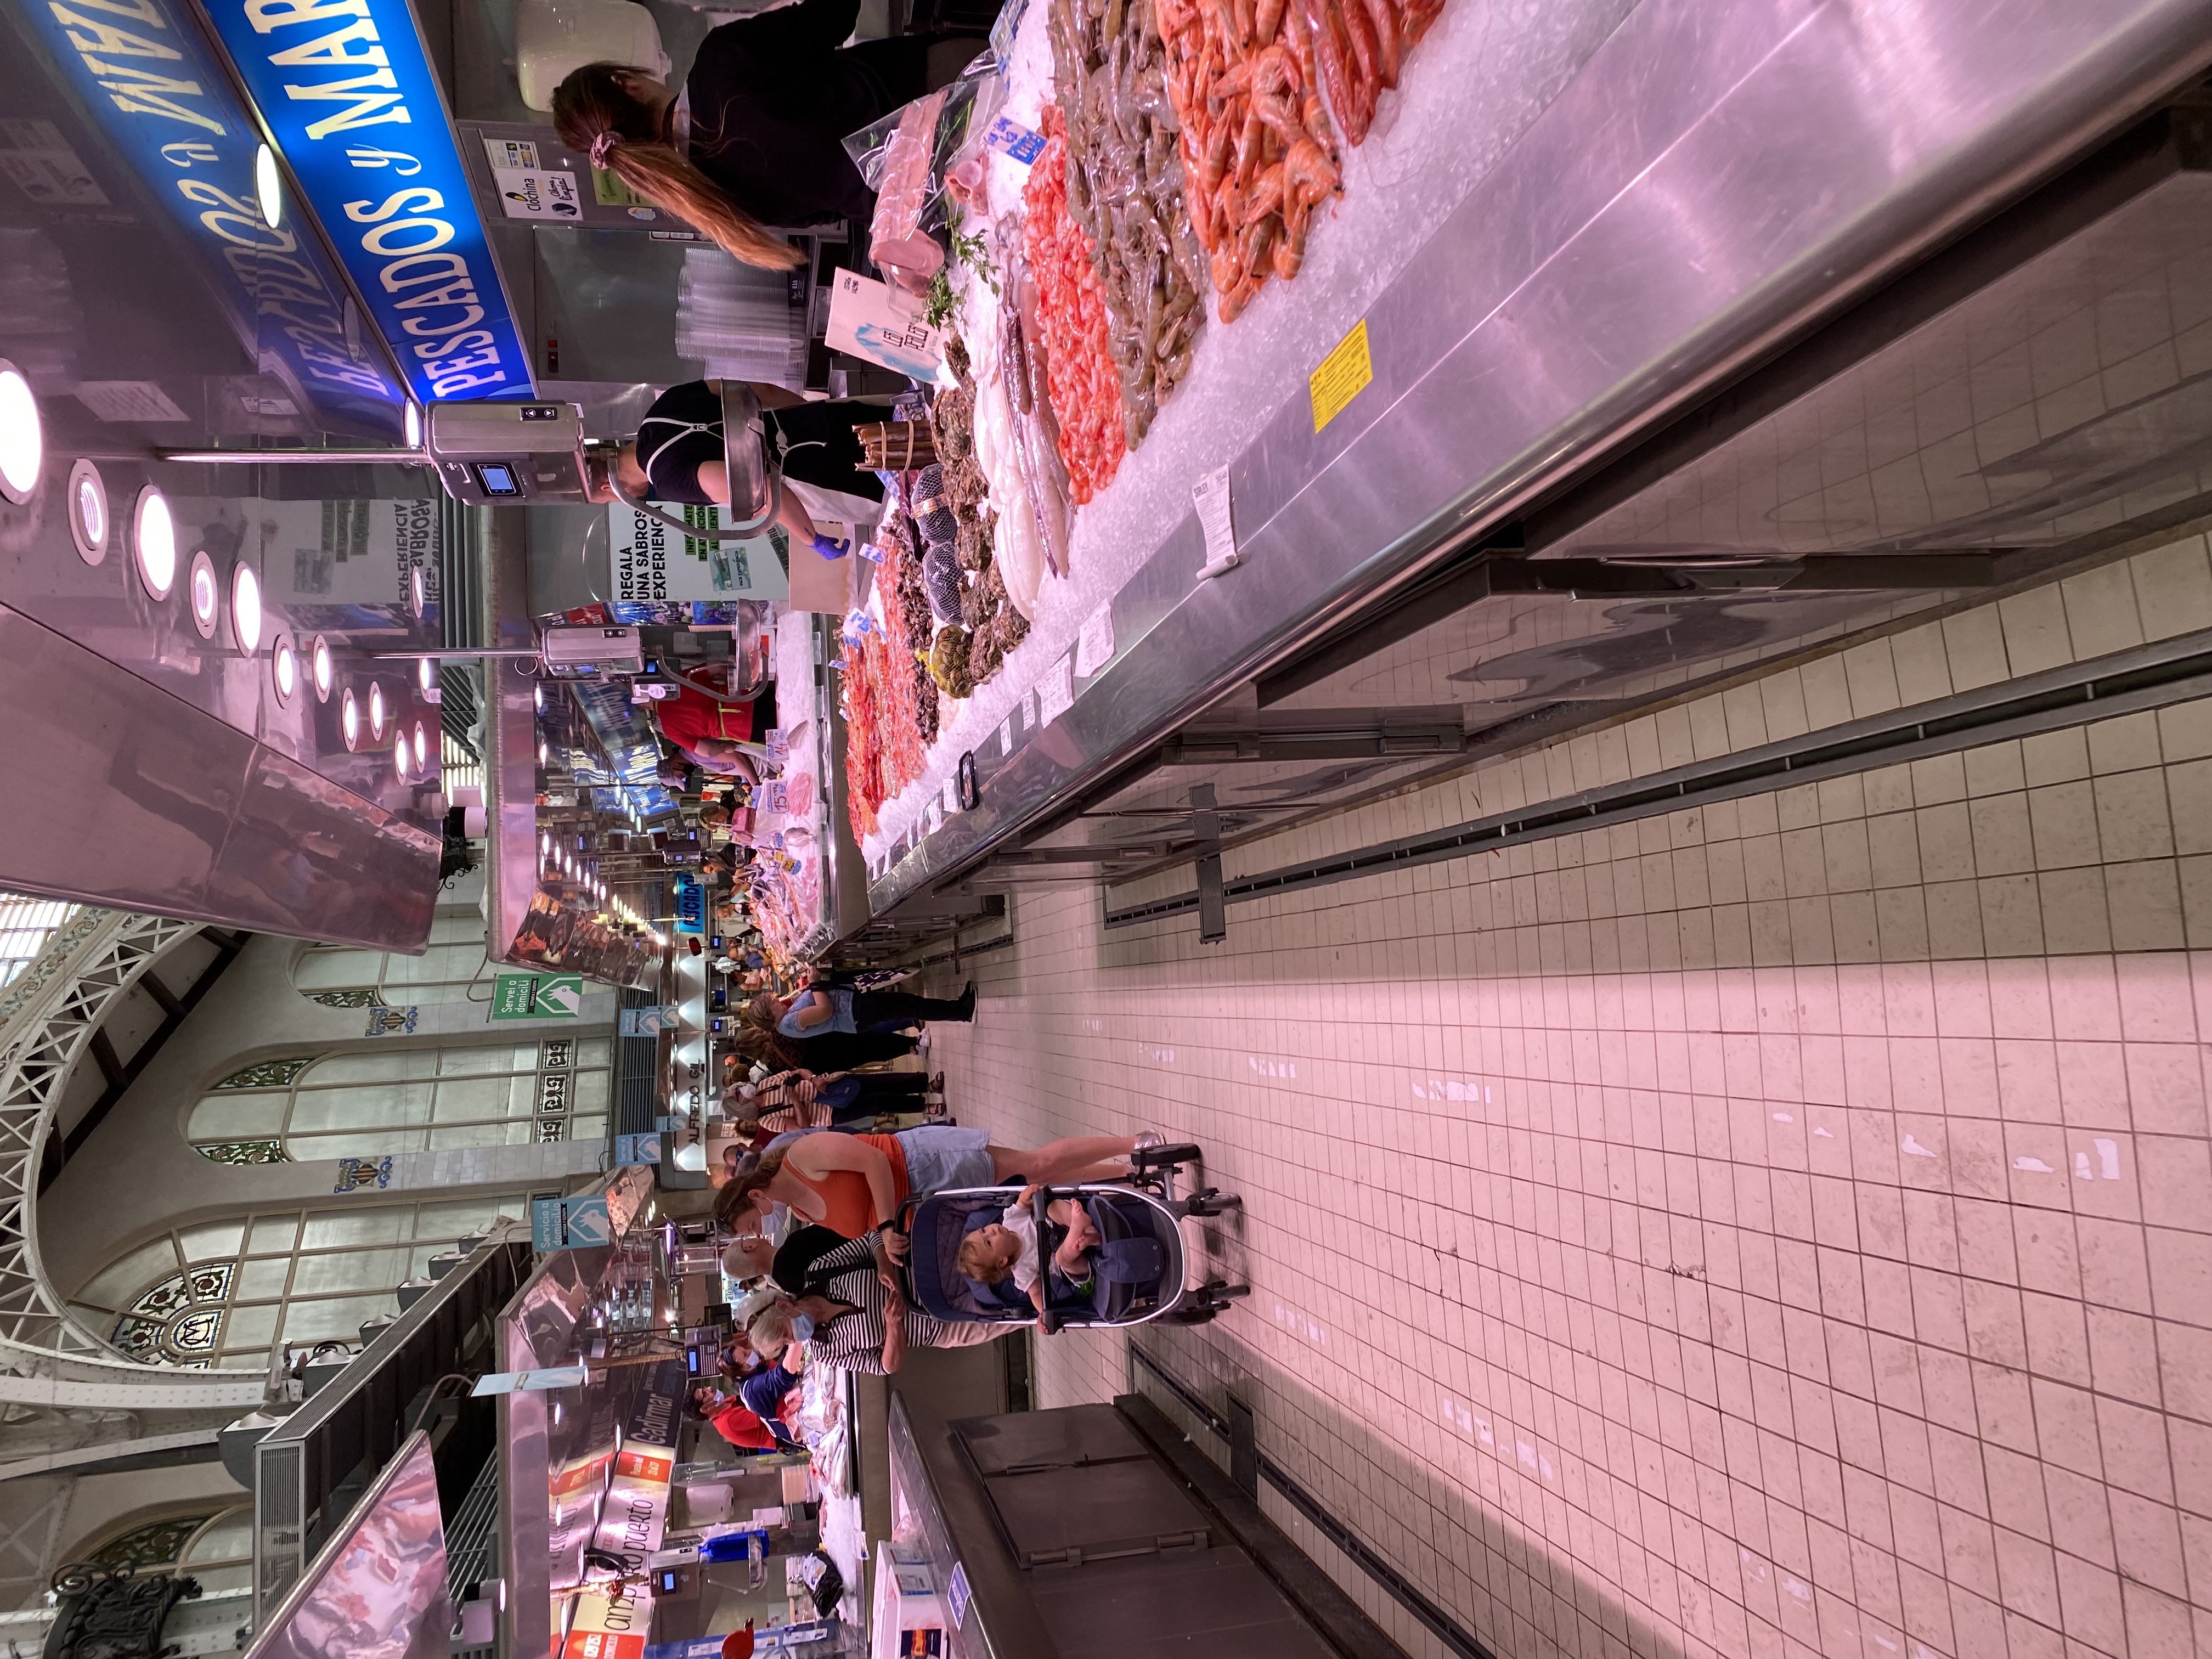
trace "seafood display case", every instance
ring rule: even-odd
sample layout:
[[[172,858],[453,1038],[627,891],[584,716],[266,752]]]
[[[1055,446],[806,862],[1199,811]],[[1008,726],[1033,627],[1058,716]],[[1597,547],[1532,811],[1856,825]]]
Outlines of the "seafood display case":
[[[914,301],[916,326],[942,355],[926,467],[906,471],[882,539],[896,550],[885,637],[880,696],[861,697],[872,764],[848,768],[876,923],[1037,881],[1139,876],[1510,750],[2007,580],[2018,525],[1938,514],[1893,526],[1838,495],[1796,526],[1779,509],[1818,454],[1784,461],[1767,418],[1994,283],[2186,161],[2089,200],[2073,179],[2212,63],[2212,14],[2179,0],[2094,20],[2057,0],[2009,0],[1931,21],[1911,51],[1780,0],[1572,4],[1514,18],[1468,0],[1407,5],[1388,0],[1035,0],[1003,15],[970,120],[939,134],[946,258]],[[2070,189],[2035,228],[1998,228]],[[1728,524],[1698,508],[1736,481]]]

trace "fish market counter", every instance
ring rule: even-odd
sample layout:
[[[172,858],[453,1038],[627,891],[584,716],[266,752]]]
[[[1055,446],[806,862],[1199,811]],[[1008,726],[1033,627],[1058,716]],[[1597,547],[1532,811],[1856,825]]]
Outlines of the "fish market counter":
[[[948,172],[963,210],[940,289],[945,349],[929,453],[884,534],[916,568],[891,574],[872,685],[870,750],[888,757],[856,815],[876,917],[945,890],[1064,817],[1181,727],[1272,667],[1364,620],[1450,560],[1486,551],[1499,568],[1483,591],[1545,593],[1547,551],[1596,567],[1607,550],[1550,548],[1521,522],[1528,510],[1615,460],[1692,401],[1855,301],[2162,95],[2174,70],[2212,54],[2212,16],[2181,0],[2136,6],[2119,21],[2061,0],[2013,0],[1923,21],[1909,52],[1840,11],[1771,0],[1585,0],[1515,14],[1471,0],[1427,5],[1297,0],[1255,9],[1267,40],[1223,39],[1244,12],[1158,0],[1108,12],[1127,40],[1101,41],[1083,8],[1034,0],[1002,35],[989,143]],[[1655,638],[1633,665],[1589,659],[1442,690],[1443,750],[1533,708],[1621,695],[1631,669],[1682,679],[1704,663]],[[1750,627],[1766,653],[1791,630],[1756,620],[1759,599],[1674,575],[1622,580],[1624,595]],[[1261,701],[1321,720],[1408,696],[1346,672],[1336,684],[1273,685]],[[1929,582],[1843,595],[1820,625],[1857,627],[1938,597]],[[1619,608],[1561,569],[1555,601],[1601,617]],[[1389,63],[1346,81],[1346,40],[1355,58],[1390,44]],[[1145,811],[1199,807],[1187,791]],[[919,655],[936,688],[903,677]]]

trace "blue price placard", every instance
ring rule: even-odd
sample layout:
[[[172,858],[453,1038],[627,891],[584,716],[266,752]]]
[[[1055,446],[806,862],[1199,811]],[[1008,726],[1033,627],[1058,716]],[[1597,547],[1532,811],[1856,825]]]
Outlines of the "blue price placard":
[[[660,1139],[656,1133],[619,1134],[616,1139],[616,1164],[622,1165],[641,1165],[658,1164],[660,1161]]]
[[[80,9],[61,3],[22,6],[15,14],[57,62],[64,79],[161,207],[216,269],[215,286],[239,334],[264,363],[276,362],[331,428],[399,434],[399,393],[378,351],[349,335],[343,281],[314,239],[288,222],[268,226],[256,198],[255,169],[261,141],[198,27],[169,0],[133,0]],[[112,206],[95,167],[77,188],[85,204]]]
[[[406,374],[420,400],[532,396],[531,358],[507,301],[442,98],[407,0],[203,0],[209,16],[284,158]]]

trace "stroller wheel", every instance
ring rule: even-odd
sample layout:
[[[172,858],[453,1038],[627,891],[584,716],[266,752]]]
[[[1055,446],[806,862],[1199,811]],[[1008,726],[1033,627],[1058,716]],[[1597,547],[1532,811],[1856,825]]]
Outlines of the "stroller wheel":
[[[1206,1295],[1212,1302],[1219,1303],[1249,1295],[1251,1287],[1248,1285],[1231,1285],[1215,1280],[1206,1286]]]
[[[1196,1325],[1210,1322],[1217,1316],[1217,1310],[1208,1303],[1197,1302],[1180,1309],[1168,1317],[1173,1322],[1186,1325]]]

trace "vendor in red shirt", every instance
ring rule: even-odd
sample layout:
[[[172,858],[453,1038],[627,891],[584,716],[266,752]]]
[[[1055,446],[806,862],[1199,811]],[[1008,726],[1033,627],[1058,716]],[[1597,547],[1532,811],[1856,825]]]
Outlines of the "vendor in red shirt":
[[[794,1449],[798,1443],[778,1416],[763,1417],[738,1395],[723,1394],[710,1385],[702,1384],[694,1389],[688,1412],[696,1419],[708,1423],[733,1447],[742,1451],[762,1452]]]
[[[756,728],[763,734],[775,722],[774,688],[766,688],[750,702],[721,703],[689,685],[682,685],[676,696],[658,700],[653,706],[664,737],[700,769],[723,776],[755,776],[758,760],[764,758],[766,750],[755,740]]]

